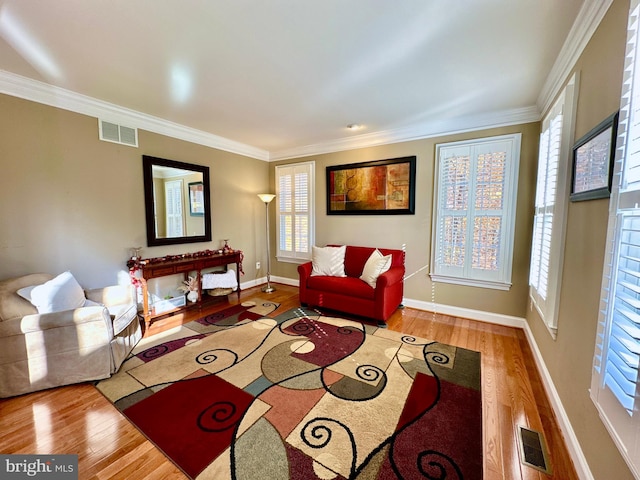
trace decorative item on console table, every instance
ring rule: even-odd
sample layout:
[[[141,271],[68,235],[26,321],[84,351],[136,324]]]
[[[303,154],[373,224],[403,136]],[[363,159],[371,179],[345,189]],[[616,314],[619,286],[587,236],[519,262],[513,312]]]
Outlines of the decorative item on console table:
[[[198,252],[144,259],[131,257],[127,262],[133,284],[141,287],[142,295],[142,309],[146,327],[147,329],[154,318],[171,314],[193,307],[200,308],[203,301],[201,282],[203,269],[222,266],[226,268],[230,264],[236,264],[237,295],[239,299],[240,293],[240,275],[245,273],[242,268],[243,254],[241,250],[232,250],[226,254],[221,254],[216,251],[206,250]],[[147,281],[154,278],[183,273],[186,282],[190,272],[196,272],[195,283],[197,294],[196,301],[188,305],[177,307],[168,311],[156,312],[150,307]]]
[[[185,293],[188,300],[193,303],[198,300],[198,285],[196,277],[189,276],[187,279],[183,281],[183,285],[179,286],[178,290]]]

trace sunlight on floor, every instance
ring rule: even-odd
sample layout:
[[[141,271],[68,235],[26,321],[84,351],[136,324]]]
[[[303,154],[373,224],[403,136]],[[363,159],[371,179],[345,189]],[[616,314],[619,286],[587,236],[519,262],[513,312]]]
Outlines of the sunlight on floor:
[[[36,450],[34,453],[46,454],[52,452],[52,441],[53,437],[51,413],[50,407],[46,404],[33,403],[32,408],[32,413],[35,436]]]
[[[163,331],[144,338],[138,343],[132,352],[134,354],[138,353],[152,346],[169,341],[187,337],[195,335],[197,332],[194,331],[182,326],[179,326]]]
[[[119,446],[118,442],[109,441],[105,441],[105,439],[119,438],[119,424],[113,418],[118,412],[113,411],[88,411],[85,420],[85,426],[86,436],[88,443],[88,448],[94,452],[99,452],[104,455],[112,454]]]

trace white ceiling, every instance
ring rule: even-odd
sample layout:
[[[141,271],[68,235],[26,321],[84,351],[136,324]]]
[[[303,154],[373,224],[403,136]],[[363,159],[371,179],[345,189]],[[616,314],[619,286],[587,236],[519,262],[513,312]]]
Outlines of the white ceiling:
[[[165,0],[0,0],[0,71],[15,74],[143,114],[171,126],[171,122],[236,145],[247,145],[265,159],[275,159],[442,133],[536,117],[550,92],[550,75],[580,11],[601,0]],[[366,125],[363,130],[352,132],[345,127],[353,122]]]

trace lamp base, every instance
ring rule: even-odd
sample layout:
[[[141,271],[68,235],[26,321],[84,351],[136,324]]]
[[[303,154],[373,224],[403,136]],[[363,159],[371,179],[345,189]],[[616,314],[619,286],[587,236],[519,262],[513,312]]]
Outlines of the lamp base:
[[[268,284],[261,288],[262,292],[269,293],[274,292],[276,289],[269,284]]]

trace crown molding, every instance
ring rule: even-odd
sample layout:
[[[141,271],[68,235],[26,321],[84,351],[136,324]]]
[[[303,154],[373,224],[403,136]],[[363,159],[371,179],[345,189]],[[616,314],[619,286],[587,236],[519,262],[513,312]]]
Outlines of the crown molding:
[[[614,0],[586,0],[581,9],[553,66],[538,97],[536,106],[444,120],[435,120],[406,127],[358,135],[305,146],[271,152],[209,133],[116,105],[0,69],[0,92],[9,95],[135,128],[141,129],[217,149],[265,161],[274,161],[409,141],[530,122],[539,121],[541,114],[546,112],[562,87],[611,4]]]
[[[346,138],[300,147],[271,152],[270,161],[282,160],[376,146],[443,136],[487,129],[539,121],[540,113],[535,105],[523,108],[507,110],[491,113],[426,122],[407,127],[363,134]]]
[[[221,150],[265,161],[269,161],[269,152],[255,147],[149,115],[45,83],[2,70],[0,70],[0,93],[9,95],[100,119],[134,128],[140,129]]]
[[[265,161],[275,161],[410,141],[512,125],[540,121],[540,111],[534,106],[448,119],[438,119],[405,127],[358,135],[305,146],[271,152],[133,110],[9,72],[0,69],[0,93],[9,95],[104,120],[129,127],[141,129],[201,145]]]
[[[537,99],[537,105],[540,113],[546,113],[553,101],[564,85],[582,53],[614,0],[585,0],[556,60]]]

